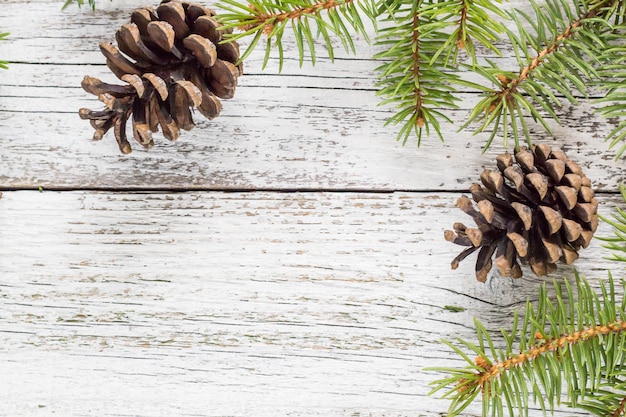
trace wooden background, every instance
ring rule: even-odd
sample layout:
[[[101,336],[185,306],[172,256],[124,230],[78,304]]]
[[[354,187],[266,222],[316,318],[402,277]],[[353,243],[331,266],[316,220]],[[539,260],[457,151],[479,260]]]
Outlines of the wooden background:
[[[536,296],[541,280],[528,276],[515,281],[494,276],[485,285],[474,281],[472,258],[454,272],[448,265],[460,248],[443,240],[443,231],[457,221],[470,221],[453,203],[503,149],[499,143],[481,155],[485,137],[445,127],[446,143],[428,137],[419,150],[413,140],[403,147],[395,141],[395,129],[383,126],[392,109],[379,106],[375,93],[375,61],[369,58],[380,49],[357,38],[357,56],[340,53],[334,64],[321,56],[315,68],[289,58],[281,75],[274,61],[262,72],[260,49],[248,61],[235,98],[224,103],[222,115],[211,122],[197,117],[197,127],[172,144],[157,134],[155,148],[121,156],[111,133],[101,142],[91,141],[92,128],[76,114],[79,107],[99,109],[101,104],[79,87],[84,74],[113,81],[96,44],[109,39],[135,8],[149,3],[137,0],[99,0],[96,13],[73,6],[61,12],[61,0],[0,0],[0,31],[11,31],[10,39],[0,43],[0,58],[11,61],[10,71],[0,71],[0,322],[0,416],[326,416],[364,417],[437,416],[446,412],[448,402],[427,396],[429,383],[442,375],[423,371],[423,367],[463,365],[439,340],[459,337],[474,340],[473,319],[478,316],[493,331],[510,323],[512,311]],[[555,126],[556,139],[536,128],[534,139],[563,149],[585,169],[598,192],[601,214],[608,215],[621,200],[616,193],[623,165],[601,140],[612,127],[583,106],[562,108],[564,126]],[[605,278],[610,267],[619,275],[622,267],[601,259],[607,254],[596,240],[575,265],[588,279]],[[461,107],[451,117],[462,122],[479,96],[463,92]],[[562,267],[553,277],[572,277],[574,268]],[[450,312],[445,306],[464,307],[464,312]],[[610,230],[603,224],[597,234],[606,236]],[[510,56],[499,61],[516,68]],[[467,414],[480,414],[478,402]]]

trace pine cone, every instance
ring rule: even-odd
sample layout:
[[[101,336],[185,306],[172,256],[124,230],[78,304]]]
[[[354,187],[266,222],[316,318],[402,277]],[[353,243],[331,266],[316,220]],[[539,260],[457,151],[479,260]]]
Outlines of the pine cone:
[[[118,48],[109,42],[99,44],[109,69],[127,85],[107,84],[96,78],[86,76],[82,82],[83,89],[89,93],[96,95],[107,107],[99,112],[80,108],[79,116],[90,121],[95,130],[94,139],[100,140],[108,130],[113,128],[120,150],[125,154],[132,151],[126,135],[127,120],[132,117],[133,136],[137,142],[148,148],[153,145],[152,132],[157,132],[160,124],[163,135],[170,140],[175,140],[179,137],[180,129],[189,130],[195,127],[190,107],[195,108],[208,119],[218,116],[221,110],[221,104],[218,98],[229,99],[234,96],[238,76],[242,74],[242,65],[236,65],[239,58],[238,44],[234,42],[220,44],[223,32],[218,30],[220,26],[214,18],[216,12],[201,5],[185,2],[164,0],[155,11],[149,8],[136,9],[131,16],[131,23],[122,25],[116,33]]]
[[[552,150],[548,145],[536,145],[531,150],[524,148],[517,151],[513,158],[508,152],[496,158],[498,171],[485,169],[481,175],[482,186],[475,183],[470,188],[473,200],[477,203],[478,212],[468,197],[463,196],[458,199],[457,206],[474,219],[478,228],[470,228],[460,223],[453,224],[454,231],[445,230],[445,240],[467,247],[450,264],[455,270],[461,261],[474,252],[479,250],[476,266],[477,281],[485,282],[492,265],[492,257],[495,252],[495,262],[502,276],[522,277],[520,263],[529,264],[533,272],[539,276],[546,275],[555,270],[557,261],[572,264],[578,257],[578,249],[587,247],[598,226],[597,203],[589,180],[578,165],[572,161],[560,150]]]

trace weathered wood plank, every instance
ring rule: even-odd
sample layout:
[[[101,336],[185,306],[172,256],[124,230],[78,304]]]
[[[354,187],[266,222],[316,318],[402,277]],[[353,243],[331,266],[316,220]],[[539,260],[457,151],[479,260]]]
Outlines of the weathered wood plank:
[[[404,147],[394,142],[394,133],[384,126],[385,119],[391,115],[390,109],[380,109],[371,91],[289,87],[281,89],[241,85],[236,98],[225,103],[222,116],[210,122],[198,117],[198,126],[173,145],[158,135],[155,147],[148,152],[137,147],[130,157],[120,155],[110,133],[102,143],[90,141],[91,127],[76,116],[78,107],[100,108],[99,102],[76,87],[29,87],[27,83],[37,79],[29,66],[14,65],[7,78],[12,81],[11,94],[3,97],[0,106],[1,184],[6,187],[95,187],[252,189],[257,188],[349,188],[399,190],[465,189],[477,179],[482,167],[492,165],[494,156],[503,149],[497,144],[486,154],[480,154],[484,137],[472,137],[466,132],[458,133],[448,127],[445,144],[431,137],[418,149],[413,142]],[[547,140],[551,145],[561,147],[581,164],[599,189],[614,190],[623,179],[620,167],[601,140],[611,126],[602,125],[586,108],[571,108],[571,126],[555,127],[558,140]],[[465,118],[477,97],[466,94],[465,107],[452,113],[457,121]],[[75,85],[79,84],[82,74],[75,69],[73,74]],[[461,152],[464,156],[458,163],[450,164]],[[539,132],[537,138],[548,139]],[[56,66],[57,74],[64,69]],[[50,75],[57,81],[62,77]]]
[[[512,310],[536,295],[540,280],[529,276],[515,281],[494,277],[486,286],[475,281],[470,259],[454,272],[447,266],[459,248],[443,240],[441,233],[455,221],[468,219],[453,204],[459,194],[392,193],[388,194],[336,193],[155,193],[29,192],[5,192],[0,204],[0,311],[1,415],[19,416],[35,414],[119,416],[125,415],[306,416],[377,416],[440,415],[448,403],[427,397],[428,383],[438,376],[421,370],[427,366],[461,365],[438,340],[459,337],[473,339],[472,320],[476,315],[494,331],[510,322]],[[576,265],[587,278],[605,278],[607,267],[620,267],[603,260],[599,242],[595,240]],[[619,199],[601,197],[601,211],[607,215]],[[458,314],[445,310],[445,304],[467,308]],[[572,276],[572,268],[564,267],[555,276]],[[471,416],[479,413],[478,405],[470,409]],[[604,224],[598,234],[609,233]]]
[[[482,167],[492,163],[494,155],[502,151],[502,146],[496,145],[484,156],[480,150],[486,135],[472,137],[470,132],[456,133],[457,127],[467,116],[479,97],[474,94],[463,94],[459,109],[449,113],[458,125],[444,127],[446,144],[433,137],[426,139],[421,149],[417,149],[413,139],[405,148],[394,142],[395,128],[384,127],[384,122],[392,113],[392,109],[379,107],[374,92],[376,62],[370,59],[376,47],[357,39],[358,54],[355,59],[343,54],[334,65],[321,58],[315,69],[307,65],[301,70],[293,59],[287,61],[284,74],[276,75],[275,67],[261,73],[262,50],[255,52],[247,64],[248,75],[242,77],[236,98],[225,103],[222,116],[210,122],[199,118],[197,128],[184,134],[177,144],[169,144],[158,134],[156,147],[147,152],[137,147],[130,157],[120,155],[110,133],[101,144],[90,141],[91,127],[75,115],[79,107],[99,108],[100,103],[79,88],[81,77],[88,74],[112,80],[95,45],[104,37],[110,40],[119,24],[127,19],[129,11],[144,2],[134,1],[99,1],[99,11],[61,11],[58,2],[46,1],[32,3],[32,15],[24,13],[22,1],[12,0],[3,6],[3,19],[13,34],[11,40],[0,43],[0,57],[34,64],[13,64],[0,80],[0,186],[7,188],[58,188],[227,189],[300,189],[461,190],[477,179]],[[585,167],[599,189],[615,191],[623,176],[619,165],[611,161],[614,155],[601,140],[611,128],[584,106],[565,109],[564,127],[554,127],[557,139],[550,138],[540,129],[536,129],[535,139],[561,147]],[[74,63],[100,65],[70,65]]]

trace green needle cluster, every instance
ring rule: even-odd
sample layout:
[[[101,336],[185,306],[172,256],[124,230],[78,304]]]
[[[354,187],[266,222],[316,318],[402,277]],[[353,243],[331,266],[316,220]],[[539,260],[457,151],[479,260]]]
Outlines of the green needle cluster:
[[[399,126],[398,139],[404,143],[414,135],[419,145],[423,136],[433,134],[443,140],[445,136],[442,126],[443,122],[451,123],[450,111],[458,107],[460,87],[481,94],[482,98],[458,128],[488,133],[485,150],[497,136],[507,145],[510,137],[517,148],[522,141],[531,142],[530,120],[542,126],[551,134],[548,118],[559,122],[560,108],[565,101],[576,104],[581,100],[592,99],[600,115],[624,118],[626,94],[623,90],[626,74],[626,48],[621,41],[626,33],[623,2],[619,0],[546,0],[541,3],[531,0],[531,13],[509,8],[499,0],[255,0],[249,3],[238,0],[222,0],[221,8],[227,11],[218,17],[225,27],[239,30],[225,38],[236,40],[252,36],[249,48],[243,55],[244,60],[265,36],[265,65],[276,50],[280,65],[284,60],[283,36],[289,27],[295,40],[301,65],[307,52],[315,64],[316,44],[320,39],[333,59],[332,37],[338,37],[348,52],[354,50],[353,37],[357,34],[372,38],[384,50],[373,57],[383,62],[378,68],[378,91],[383,103],[395,106],[396,112],[387,122]],[[515,56],[519,68],[515,70],[500,68],[492,60],[503,55],[502,50]],[[612,147],[626,139],[626,119],[608,135]],[[467,71],[476,73],[481,82],[467,82]],[[363,20],[370,20],[373,24],[366,27]],[[593,86],[594,96],[589,95],[589,86]],[[626,150],[622,145],[618,157]]]

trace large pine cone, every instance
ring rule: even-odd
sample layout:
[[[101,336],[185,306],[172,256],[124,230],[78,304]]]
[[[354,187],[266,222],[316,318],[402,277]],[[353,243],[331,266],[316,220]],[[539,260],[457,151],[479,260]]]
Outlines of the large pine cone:
[[[239,51],[236,42],[220,43],[222,35],[213,10],[200,5],[186,2],[164,0],[155,11],[149,8],[136,9],[131,16],[131,23],[122,25],[115,34],[119,50],[112,43],[101,43],[100,47],[109,69],[127,85],[117,85],[105,83],[96,78],[85,76],[81,86],[88,92],[97,96],[107,106],[103,111],[79,110],[80,118],[89,119],[95,130],[94,139],[101,139],[108,130],[113,128],[120,149],[124,154],[132,151],[126,135],[126,124],[132,114],[133,136],[137,142],[146,147],[153,146],[152,132],[157,132],[160,125],[164,136],[173,141],[179,137],[180,129],[189,130],[195,127],[190,107],[195,108],[208,119],[218,116],[221,110],[221,104],[218,98],[229,99],[234,96],[238,76],[242,74],[242,66],[238,65]]]
[[[482,186],[474,183],[469,189],[478,207],[477,212],[468,196],[458,198],[457,206],[474,219],[478,228],[470,228],[460,223],[454,223],[454,231],[445,230],[445,238],[449,241],[468,247],[451,262],[452,268],[456,269],[461,261],[473,252],[479,250],[476,266],[476,278],[483,283],[492,267],[492,258],[495,252],[495,262],[502,276],[522,277],[520,262],[529,265],[537,276],[546,275],[556,269],[556,262],[570,264],[578,258],[578,249],[587,247],[598,226],[597,203],[589,180],[578,165],[572,161],[560,150],[552,150],[548,145],[538,145],[528,149],[524,148],[516,152],[514,157],[507,153],[497,156],[497,171],[485,169],[481,175]]]

